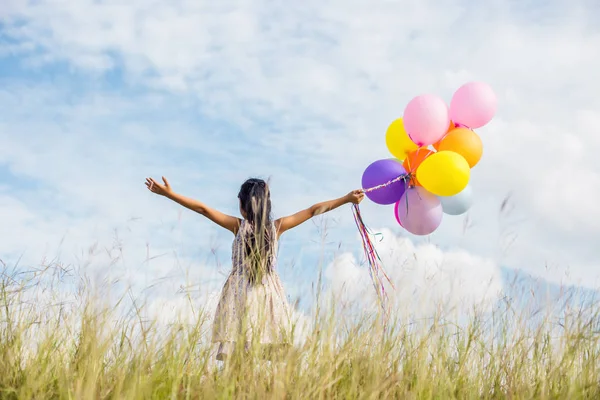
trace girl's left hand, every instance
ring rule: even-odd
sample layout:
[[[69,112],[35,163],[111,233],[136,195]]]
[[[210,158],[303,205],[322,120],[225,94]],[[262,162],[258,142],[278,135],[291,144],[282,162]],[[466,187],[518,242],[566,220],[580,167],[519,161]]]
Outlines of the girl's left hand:
[[[364,199],[365,195],[363,190],[359,189],[351,192],[346,195],[347,201],[354,204],[358,204]]]

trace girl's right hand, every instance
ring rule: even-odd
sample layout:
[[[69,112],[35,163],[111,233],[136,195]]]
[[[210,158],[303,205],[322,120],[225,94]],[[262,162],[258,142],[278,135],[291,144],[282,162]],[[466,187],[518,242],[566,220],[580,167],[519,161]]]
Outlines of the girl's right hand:
[[[167,196],[172,193],[172,190],[170,185],[166,178],[163,175],[162,179],[164,183],[164,185],[157,182],[152,178],[146,178],[146,182],[145,183],[148,189],[154,193],[159,194],[157,195]]]

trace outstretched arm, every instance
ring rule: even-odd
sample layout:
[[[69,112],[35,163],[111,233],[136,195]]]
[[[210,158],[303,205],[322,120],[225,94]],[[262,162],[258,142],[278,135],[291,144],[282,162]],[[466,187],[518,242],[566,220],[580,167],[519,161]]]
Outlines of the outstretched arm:
[[[303,223],[315,216],[319,215],[337,208],[345,204],[350,203],[358,204],[364,199],[364,192],[361,190],[355,190],[340,198],[324,202],[318,203],[306,209],[289,216],[278,219],[275,223],[278,231],[278,235]]]
[[[146,185],[150,191],[170,199],[183,206],[204,216],[213,222],[235,234],[236,234],[240,224],[240,220],[237,218],[223,213],[217,210],[212,208],[201,202],[176,193],[172,189],[165,177],[162,177],[164,184],[160,184],[152,178],[146,178]]]

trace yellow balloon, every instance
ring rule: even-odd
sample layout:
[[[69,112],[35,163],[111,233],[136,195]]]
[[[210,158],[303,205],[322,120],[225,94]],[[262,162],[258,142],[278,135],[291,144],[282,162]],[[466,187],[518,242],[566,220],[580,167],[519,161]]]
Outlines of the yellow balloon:
[[[429,156],[421,163],[416,172],[418,181],[425,189],[434,194],[440,196],[453,196],[461,192],[467,185],[470,179],[470,168],[468,163],[464,157],[455,152],[443,150]]]
[[[389,151],[393,155],[398,159],[402,161],[407,157],[407,154],[417,149],[418,145],[413,142],[405,131],[402,118],[398,118],[389,125],[386,134],[386,144]]]

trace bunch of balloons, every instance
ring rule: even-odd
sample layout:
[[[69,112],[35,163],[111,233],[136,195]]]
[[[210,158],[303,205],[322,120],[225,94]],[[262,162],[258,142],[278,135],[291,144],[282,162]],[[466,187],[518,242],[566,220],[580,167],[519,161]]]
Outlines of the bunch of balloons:
[[[386,133],[386,145],[394,158],[377,160],[368,166],[362,175],[362,185],[368,198],[377,204],[386,205],[394,204],[396,221],[409,232],[416,235],[429,235],[441,225],[443,214],[458,215],[465,213],[472,204],[472,192],[469,184],[471,168],[475,167],[482,157],[483,147],[481,139],[473,130],[489,123],[496,112],[497,100],[494,91],[484,82],[471,82],[463,85],[454,93],[449,106],[438,96],[427,94],[415,97],[406,106],[403,117],[392,122]]]

